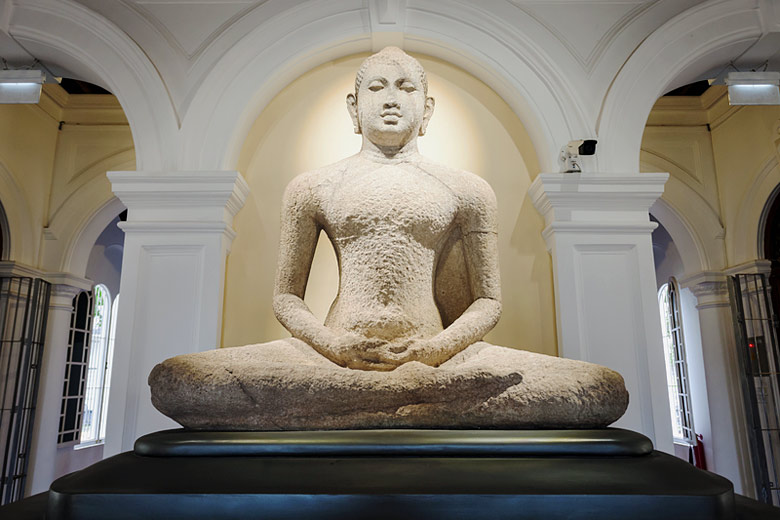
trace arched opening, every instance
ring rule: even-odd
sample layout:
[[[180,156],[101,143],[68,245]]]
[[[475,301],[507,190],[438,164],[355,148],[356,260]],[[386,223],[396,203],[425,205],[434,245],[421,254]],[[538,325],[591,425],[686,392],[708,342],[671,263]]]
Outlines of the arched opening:
[[[771,270],[769,274],[769,282],[771,290],[772,305],[776,316],[780,316],[780,196],[780,185],[778,185],[771,194],[764,207],[762,217],[758,231],[758,238],[764,258],[771,261]]]
[[[675,455],[706,469],[706,452],[712,449],[705,444],[710,437],[711,431],[708,410],[706,383],[702,357],[698,317],[696,309],[696,299],[689,289],[680,287],[678,280],[683,278],[686,273],[682,254],[671,234],[660,220],[651,214],[650,219],[659,225],[653,232],[652,239],[664,348],[667,386],[670,403],[671,420],[673,428]],[[664,214],[665,222],[674,223],[671,214]]]
[[[429,56],[417,55],[428,73],[429,94],[436,99],[436,108],[425,136],[418,141],[421,153],[438,162],[476,173],[486,179],[497,193],[499,213],[499,250],[504,298],[503,318],[485,341],[556,355],[557,349],[551,259],[541,234],[544,222],[527,197],[518,201],[518,194],[525,194],[539,170],[535,149],[519,118],[495,91],[463,69]],[[315,68],[292,82],[273,99],[255,122],[242,149],[238,167],[251,187],[245,206],[233,222],[237,234],[228,257],[223,316],[223,347],[276,339],[287,335],[272,313],[273,276],[276,268],[281,194],[288,182],[300,173],[328,165],[359,151],[361,139],[355,134],[343,99],[354,87],[355,74],[366,54],[338,59]],[[324,235],[316,253],[306,294],[307,303],[318,318],[324,319],[336,291],[338,280],[336,261]],[[524,286],[524,292],[509,289]]]
[[[70,430],[61,432],[56,464],[58,472],[68,472],[82,468],[102,459],[106,428],[106,419],[109,400],[116,316],[120,287],[124,234],[117,224],[126,218],[126,211],[114,217],[98,236],[90,251],[85,276],[94,282],[93,290],[84,292],[74,297],[73,323],[82,323],[81,327],[70,334],[69,356],[65,374],[66,380],[63,410],[65,422]]]
[[[4,261],[9,259],[11,241],[10,230],[8,220],[1,200],[0,203],[0,261]]]

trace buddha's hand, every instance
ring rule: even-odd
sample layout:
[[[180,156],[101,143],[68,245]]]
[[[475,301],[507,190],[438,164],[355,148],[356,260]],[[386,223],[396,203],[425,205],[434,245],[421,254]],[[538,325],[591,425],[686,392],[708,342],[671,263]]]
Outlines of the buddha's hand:
[[[390,343],[379,348],[379,360],[384,363],[398,366],[411,361],[417,361],[432,366],[437,366],[446,360],[441,349],[437,347],[436,342],[431,339],[412,338]]]
[[[352,332],[346,332],[338,336],[328,345],[327,350],[323,354],[333,362],[343,367],[360,370],[367,370],[390,371],[397,367],[399,363],[394,362],[386,358],[382,353],[388,344],[387,340],[366,337]]]

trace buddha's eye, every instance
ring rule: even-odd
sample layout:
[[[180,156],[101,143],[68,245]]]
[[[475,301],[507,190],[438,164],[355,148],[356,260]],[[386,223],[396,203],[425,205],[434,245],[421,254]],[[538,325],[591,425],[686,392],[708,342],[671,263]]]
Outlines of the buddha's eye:
[[[416,91],[416,88],[413,83],[412,83],[408,81],[404,81],[399,85],[399,89],[400,89],[408,93],[410,93]]]
[[[369,84],[368,89],[369,90],[373,92],[376,92],[381,90],[385,87],[384,86],[381,82],[373,82]]]

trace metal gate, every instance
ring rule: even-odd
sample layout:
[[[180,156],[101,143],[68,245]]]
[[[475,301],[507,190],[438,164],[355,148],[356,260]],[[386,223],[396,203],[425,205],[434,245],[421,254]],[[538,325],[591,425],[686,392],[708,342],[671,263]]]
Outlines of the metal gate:
[[[35,407],[37,396],[51,285],[43,280],[24,277],[1,277],[0,282],[0,448],[3,457],[0,478],[0,504],[6,504],[23,498],[28,468]]]
[[[767,277],[763,274],[740,274],[729,278],[729,290],[737,344],[739,368],[744,401],[753,470],[759,500],[776,505],[780,505],[780,388],[780,351],[778,343],[778,322],[772,306],[770,288]]]

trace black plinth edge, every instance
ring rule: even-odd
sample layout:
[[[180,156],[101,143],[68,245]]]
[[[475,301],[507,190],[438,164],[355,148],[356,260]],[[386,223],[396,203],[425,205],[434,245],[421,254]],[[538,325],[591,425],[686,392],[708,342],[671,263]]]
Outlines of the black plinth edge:
[[[735,505],[732,485],[721,477],[698,469],[675,457],[655,451],[643,456],[494,456],[486,457],[440,456],[249,456],[147,457],[128,452],[104,460],[52,483],[49,496],[47,520],[242,520],[248,518],[327,520],[423,518],[433,520],[460,518],[500,520],[536,519],[555,520],[652,520],[663,519],[710,520],[735,520]]]
[[[181,429],[160,431],[141,437],[136,441],[134,451],[136,455],[158,457],[268,456],[437,456],[499,456],[503,457],[522,456],[642,456],[652,452],[653,446],[648,438],[636,432],[615,428],[593,430],[352,430],[330,431],[240,432],[193,431]]]

